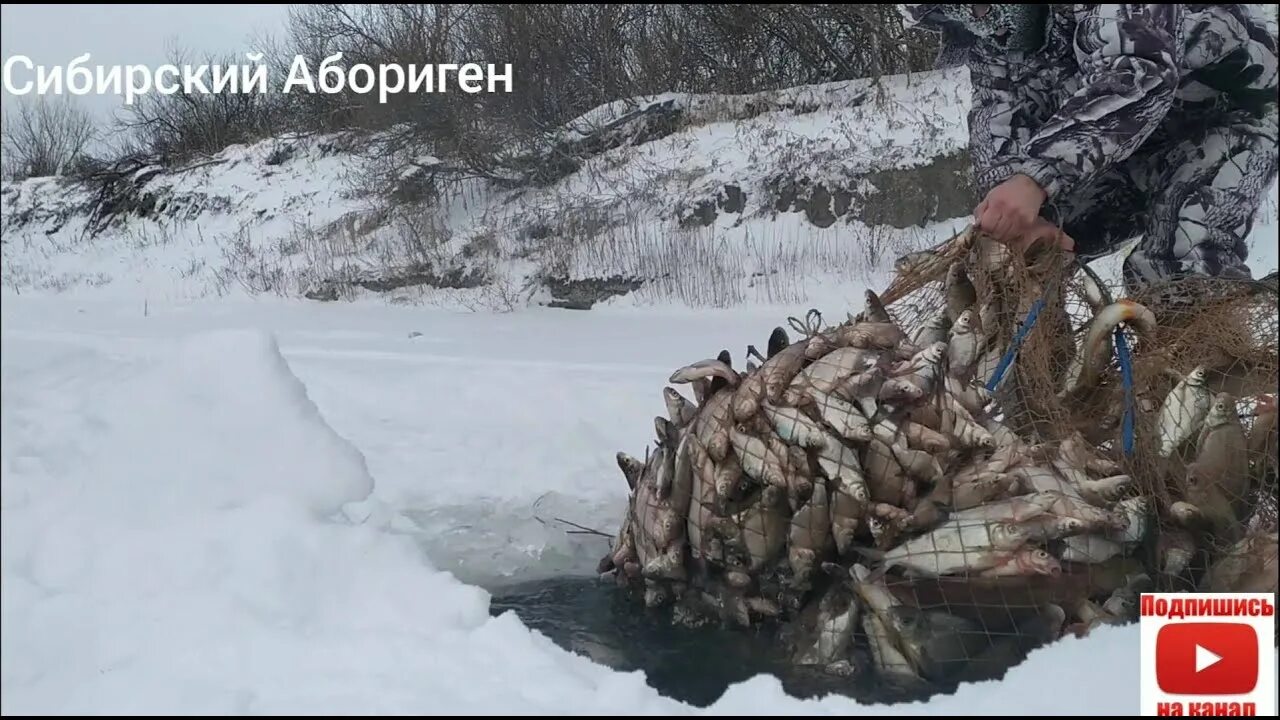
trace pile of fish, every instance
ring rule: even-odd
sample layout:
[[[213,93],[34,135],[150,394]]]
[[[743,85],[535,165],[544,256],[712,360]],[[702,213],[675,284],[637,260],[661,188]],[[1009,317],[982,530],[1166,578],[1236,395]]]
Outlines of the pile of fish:
[[[1274,400],[1269,427],[1256,420],[1247,436],[1231,396],[1206,397],[1196,370],[1169,392],[1159,412],[1163,452],[1192,445],[1199,454],[1187,471],[1187,496],[1173,502],[1137,482],[1111,444],[1098,447],[1074,428],[1049,439],[1019,436],[1006,423],[1001,400],[983,385],[1010,341],[982,331],[992,302],[980,299],[960,260],[947,267],[943,304],[908,335],[871,290],[859,315],[828,328],[812,310],[806,323],[774,328],[763,355],[750,346],[743,371],[736,370],[729,351],[675,370],[663,390],[667,414],[655,418],[655,446],[642,459],[619,451],[616,460],[632,493],[616,537],[597,569],[637,592],[647,607],[671,606],[684,622],[716,621],[745,627],[764,620],[788,624],[794,662],[842,675],[869,673],[908,683],[997,676],[1034,646],[1105,623],[1127,622],[1137,615],[1137,595],[1185,576],[1208,531],[1216,538],[1230,537],[1244,552],[1223,555],[1197,582],[1202,589],[1275,588],[1276,528],[1258,523],[1261,501],[1231,504],[1222,497],[1241,497],[1259,468],[1241,448],[1256,445],[1274,458]],[[1101,374],[1096,347],[1120,323],[1151,331],[1156,319],[1143,305],[1126,300],[1098,305],[1062,395],[1075,392]]]

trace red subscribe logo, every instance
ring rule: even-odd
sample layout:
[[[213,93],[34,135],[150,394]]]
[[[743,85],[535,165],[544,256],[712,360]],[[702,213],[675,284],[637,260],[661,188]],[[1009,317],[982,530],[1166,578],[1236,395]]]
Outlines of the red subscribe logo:
[[[1191,695],[1241,695],[1251,693],[1256,687],[1259,669],[1258,640],[1255,630],[1249,624],[1213,622],[1190,622],[1167,625],[1160,629],[1156,638],[1156,681],[1161,690],[1168,694]]]

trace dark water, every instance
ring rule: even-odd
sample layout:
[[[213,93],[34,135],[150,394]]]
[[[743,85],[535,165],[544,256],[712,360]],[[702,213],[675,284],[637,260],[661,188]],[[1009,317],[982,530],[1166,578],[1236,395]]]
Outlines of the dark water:
[[[788,693],[801,699],[839,693],[867,703],[905,699],[884,688],[870,687],[856,678],[842,678],[788,663],[787,650],[776,630],[723,628],[712,625],[694,628],[672,623],[670,611],[648,609],[613,584],[590,577],[571,577],[531,582],[492,591],[491,615],[513,610],[526,625],[548,636],[562,647],[620,671],[643,670],[650,686],[664,695],[702,708],[716,701],[730,685],[762,673],[777,676]]]

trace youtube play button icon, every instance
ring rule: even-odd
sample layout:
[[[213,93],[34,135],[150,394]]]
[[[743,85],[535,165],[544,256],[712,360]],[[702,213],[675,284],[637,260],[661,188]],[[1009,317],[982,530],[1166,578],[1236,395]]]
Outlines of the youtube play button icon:
[[[1250,624],[1222,622],[1187,622],[1162,626],[1156,638],[1156,680],[1161,691],[1175,695],[1244,695],[1252,692],[1256,686],[1259,667],[1258,636]]]

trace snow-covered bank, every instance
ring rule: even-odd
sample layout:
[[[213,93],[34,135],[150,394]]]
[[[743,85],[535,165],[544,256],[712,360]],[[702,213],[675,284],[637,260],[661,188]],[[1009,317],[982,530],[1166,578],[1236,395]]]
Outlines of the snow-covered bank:
[[[964,169],[966,72],[953,71],[825,84],[743,96],[672,95],[618,102],[596,109],[547,138],[542,154],[577,153],[555,176],[501,183],[458,176],[436,158],[412,156],[373,160],[359,153],[376,140],[348,135],[273,138],[174,168],[139,166],[116,178],[79,183],[39,178],[0,187],[4,285],[30,294],[86,290],[105,296],[145,297],[156,303],[243,293],[334,299],[369,293],[400,300],[502,309],[552,301],[582,305],[629,290],[640,303],[676,301],[697,306],[725,306],[757,301],[803,301],[812,281],[864,280],[889,253],[929,241],[969,207]]]
[[[562,513],[583,524],[615,522],[626,492],[611,458],[613,448],[639,449],[662,402],[656,391],[672,364],[717,346],[737,349],[758,336],[776,314],[607,311],[578,314],[550,310],[486,317],[362,304],[341,307],[272,302],[202,304],[146,316],[130,304],[6,297],[3,309],[2,467],[3,709],[4,713],[600,713],[685,714],[698,710],[658,696],[639,673],[619,673],[561,649],[510,614],[489,618],[485,593],[447,571],[488,563],[476,580],[504,566],[537,568],[540,554],[561,551],[571,572],[597,560],[602,541],[543,527],[527,515],[538,494],[559,493]],[[1086,640],[1068,639],[1035,653],[1000,683],[973,685],[928,704],[873,708],[878,714],[1013,714],[1134,713],[1137,703],[1137,627],[1104,628]],[[846,714],[871,711],[842,696],[803,703],[785,695],[774,678],[762,676],[730,688],[708,714],[815,713]],[[413,510],[459,508],[449,527],[415,527]],[[665,342],[625,343],[626,335],[660,331]],[[504,508],[526,512],[524,523],[484,515]]]

